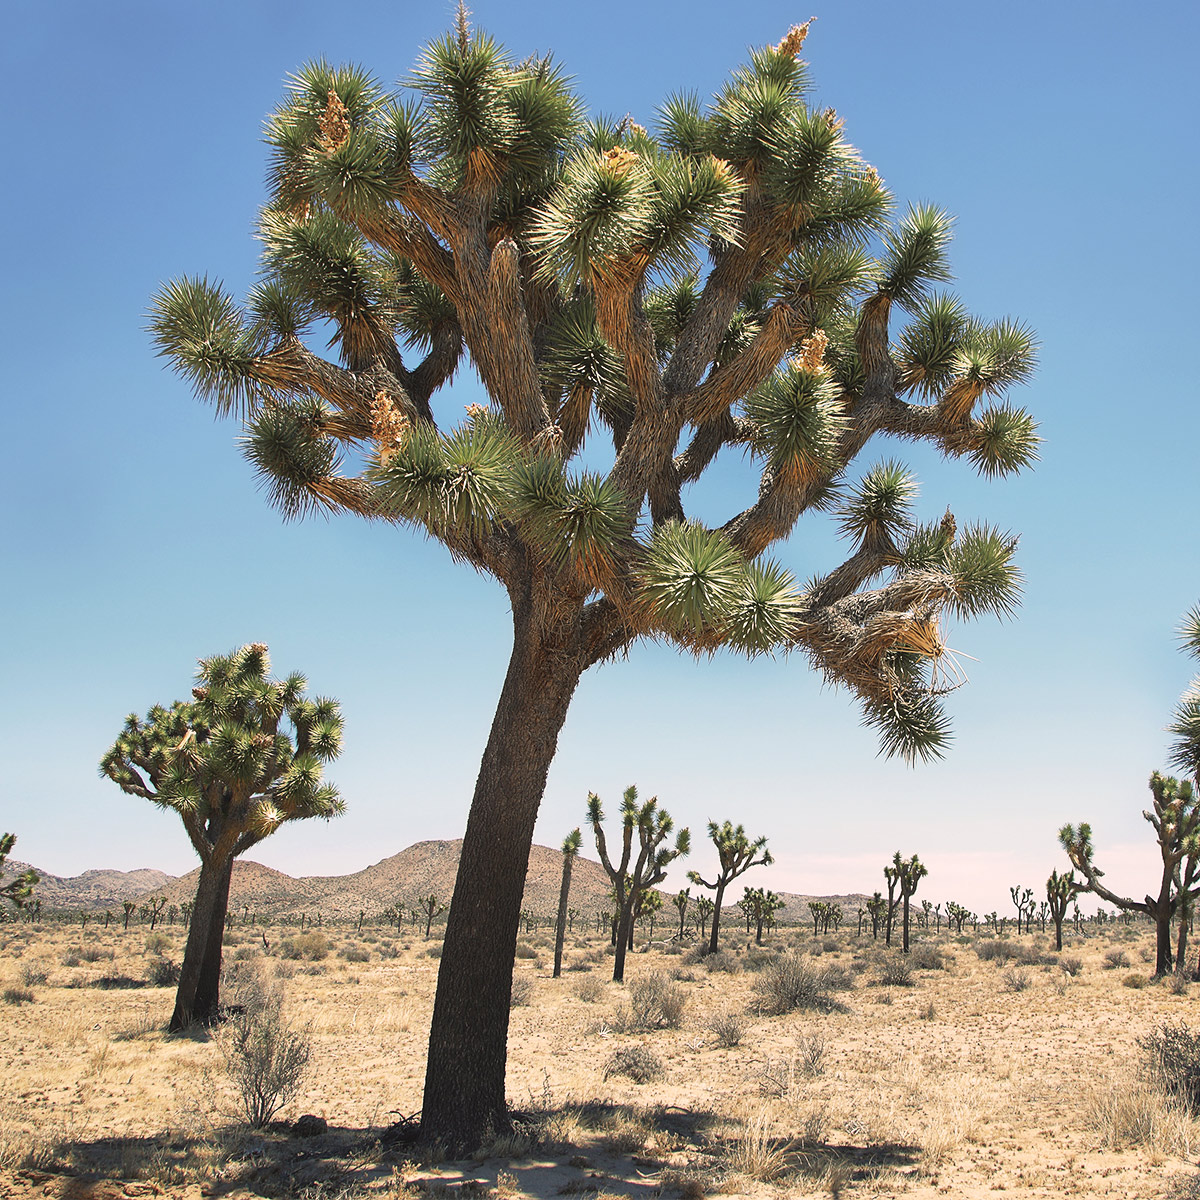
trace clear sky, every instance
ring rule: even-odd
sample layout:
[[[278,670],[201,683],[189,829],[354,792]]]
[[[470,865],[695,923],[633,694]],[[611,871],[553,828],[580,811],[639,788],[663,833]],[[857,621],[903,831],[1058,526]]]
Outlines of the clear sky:
[[[820,104],[836,106],[853,141],[903,202],[932,200],[956,214],[955,288],[981,317],[1020,316],[1040,334],[1040,371],[1014,398],[1037,413],[1045,443],[1037,471],[994,484],[911,446],[871,446],[864,461],[897,453],[922,477],[921,515],[984,518],[1020,533],[1027,596],[1017,619],[955,628],[972,681],[951,699],[957,742],[944,763],[912,769],[880,758],[847,696],[822,687],[801,659],[696,661],[651,645],[585,676],[559,746],[536,837],[553,846],[582,818],[589,788],[611,802],[633,781],[699,834],[708,818],[731,818],[768,837],[778,864],[748,881],[799,892],[874,890],[893,851],[918,852],[931,869],[921,894],[1004,912],[1011,883],[1040,887],[1053,866],[1066,867],[1054,835],[1062,821],[1089,819],[1110,884],[1141,896],[1154,881],[1146,777],[1163,764],[1168,714],[1191,674],[1173,639],[1181,615],[1200,598],[1195,489],[1200,416],[1195,373],[1199,10],[1193,3],[988,4],[839,0],[801,10],[770,0],[748,4],[623,0],[594,5],[477,0],[474,18],[519,56],[552,49],[593,110],[651,123],[657,103],[676,89],[711,94],[751,46],[777,41],[792,23],[818,15],[805,47]],[[450,3],[282,0],[193,4],[9,0],[0,47],[6,98],[0,322],[5,428],[0,828],[19,834],[18,856],[62,875],[92,867],[190,869],[193,856],[179,823],[97,777],[96,763],[129,712],[187,695],[196,657],[265,639],[278,671],[304,669],[314,690],[342,700],[347,750],[330,772],[349,803],[343,819],[280,832],[252,856],[293,874],[355,871],[420,839],[459,837],[507,656],[511,629],[503,593],[415,535],[343,518],[285,525],[260,496],[231,422],[218,422],[155,357],[143,326],[151,294],[172,275],[209,273],[240,295],[256,276],[255,213],[265,194],[261,126],[290,73],[312,58],[360,62],[389,84],[406,75],[422,44],[449,25]],[[837,564],[841,550],[818,521],[800,525],[782,556],[801,579]],[[742,505],[748,481],[732,473],[703,496],[701,515],[716,521]],[[689,865],[707,872],[713,857],[699,837]],[[452,405],[477,398],[462,372]]]

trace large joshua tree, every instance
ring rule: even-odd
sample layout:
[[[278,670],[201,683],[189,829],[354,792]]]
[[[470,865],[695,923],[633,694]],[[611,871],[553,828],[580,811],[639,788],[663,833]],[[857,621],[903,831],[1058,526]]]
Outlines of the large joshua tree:
[[[905,861],[897,850],[894,855],[892,866],[899,886],[902,905],[902,953],[909,954],[910,901],[920,882],[928,873],[927,867],[920,862],[916,853]]]
[[[774,46],[754,51],[706,107],[687,94],[666,100],[651,131],[630,120],[588,119],[564,72],[548,57],[512,58],[460,12],[456,29],[424,50],[401,96],[354,67],[305,66],[268,122],[271,197],[260,218],[265,273],[242,305],[208,278],[182,278],[162,288],[151,314],[155,343],[202,397],[244,422],[243,450],[286,518],[326,509],[419,529],[504,586],[513,612],[514,645],[476,783],[439,973],[421,1122],[423,1135],[463,1145],[507,1124],[504,1084],[512,957],[532,831],[559,733],[581,674],[645,638],[670,642],[691,653],[801,651],[827,679],[851,689],[889,754],[934,758],[950,739],[941,694],[956,682],[940,618],[1009,612],[1017,600],[1016,538],[985,525],[916,522],[914,478],[896,461],[860,468],[856,460],[872,437],[923,440],[991,477],[1016,472],[1037,457],[1033,419],[1001,397],[1033,367],[1033,337],[1019,323],[981,321],[935,283],[949,278],[950,217],[930,206],[898,211],[880,176],[851,145],[834,110],[808,104],[803,25]],[[789,537],[803,515],[833,510],[850,547],[846,559],[801,585],[767,553]],[[716,460],[749,458],[758,495],[716,527],[688,518],[689,489]],[[486,388],[488,406],[434,408],[464,358]],[[315,352],[312,337],[329,329],[337,362]]]
[[[307,680],[299,673],[272,680],[267,646],[257,642],[230,653],[201,660],[191,701],[152,707],[145,718],[130,714],[119,737],[100,762],[100,771],[126,791],[178,814],[201,861],[200,871],[170,1028],[177,1031],[192,1022],[210,1022],[217,1014],[222,945],[233,861],[288,821],[338,815],[344,807],[335,786],[322,782],[323,765],[341,753],[342,723],[338,703],[328,698],[306,699]]]

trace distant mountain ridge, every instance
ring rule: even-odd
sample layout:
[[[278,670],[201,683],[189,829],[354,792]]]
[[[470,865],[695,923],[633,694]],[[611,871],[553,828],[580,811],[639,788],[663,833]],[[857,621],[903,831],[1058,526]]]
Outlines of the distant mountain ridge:
[[[235,861],[230,892],[230,911],[275,918],[306,914],[332,920],[355,920],[361,911],[372,917],[398,903],[409,909],[422,897],[436,894],[439,904],[449,904],[458,867],[462,839],[422,841],[357,872],[345,875],[295,877],[247,859]],[[150,895],[164,895],[173,906],[190,901],[195,895],[199,868],[179,877],[149,868],[131,871],[89,870],[76,877],[60,877],[34,868],[42,878],[34,892],[46,909],[118,910],[125,899],[140,902]],[[522,906],[541,921],[552,918],[557,910],[562,864],[561,851],[536,844],[532,846]],[[569,903],[587,924],[611,907],[609,879],[599,863],[580,854],[574,865]],[[860,893],[821,897],[783,892],[785,907],[779,915],[784,924],[803,925],[811,920],[806,902],[816,899],[841,903],[844,926],[855,922],[855,912],[868,898]],[[669,930],[678,920],[666,897],[658,926]],[[724,921],[740,919],[731,887]],[[26,869],[27,864],[12,862],[6,865],[15,873]]]

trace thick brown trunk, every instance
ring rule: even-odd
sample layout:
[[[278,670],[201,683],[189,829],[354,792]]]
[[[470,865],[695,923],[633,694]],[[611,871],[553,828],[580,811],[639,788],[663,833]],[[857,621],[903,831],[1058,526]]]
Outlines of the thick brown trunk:
[[[206,1024],[212,1023],[218,1017],[220,979],[221,973],[224,932],[227,912],[233,862],[231,858],[225,865],[219,883],[210,922],[206,947],[193,1007],[193,1020]]]
[[[627,951],[632,945],[633,910],[634,902],[632,890],[626,902],[622,907],[619,916],[615,945],[613,982],[623,982],[624,969]]]
[[[464,838],[453,897],[448,916],[431,1027],[420,1133],[424,1142],[440,1142],[451,1152],[477,1148],[489,1135],[511,1126],[505,1102],[505,1076],[512,975],[524,885],[535,822],[559,734],[585,663],[581,657],[547,645],[550,632],[536,622],[529,601],[514,607],[514,648],[479,773]]]
[[[560,978],[566,926],[569,893],[573,861],[573,855],[565,853],[556,926],[553,978]]]
[[[718,883],[715,893],[714,909],[712,915],[712,925],[708,951],[711,955],[718,951],[719,925],[724,892],[726,885],[726,881],[718,878]]]
[[[207,952],[210,924],[220,890],[223,871],[221,863],[202,863],[181,970],[174,1009],[169,1027],[172,1032],[179,1032],[194,1021],[197,994]]]
[[[908,896],[904,894],[903,901],[902,946],[902,953],[909,954],[910,905]]]

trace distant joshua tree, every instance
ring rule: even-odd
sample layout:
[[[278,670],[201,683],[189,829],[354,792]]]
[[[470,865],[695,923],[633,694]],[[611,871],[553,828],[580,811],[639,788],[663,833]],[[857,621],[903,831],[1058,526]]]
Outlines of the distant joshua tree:
[[[666,811],[658,807],[657,796],[639,805],[637,789],[632,785],[624,792],[621,811],[622,821],[621,857],[615,866],[610,858],[602,822],[604,817],[601,800],[595,793],[589,793],[587,810],[601,862],[612,883],[617,906],[615,951],[613,981],[622,982],[627,946],[632,935],[634,916],[640,897],[664,879],[668,865],[677,858],[687,855],[690,849],[690,834],[687,828],[679,830],[673,848],[663,844],[674,828],[673,820]],[[637,851],[635,857],[633,843],[635,831],[637,835]]]
[[[715,906],[713,900],[706,896],[699,896],[696,902],[697,913],[696,920],[701,940],[705,939],[709,921],[713,915]]]
[[[915,854],[906,860],[902,859],[898,850],[894,855],[893,866],[900,892],[903,909],[902,924],[902,953],[909,953],[910,905],[911,897],[915,892],[921,879],[928,875],[928,870]]]
[[[421,913],[425,919],[425,939],[430,940],[433,920],[447,910],[447,906],[439,902],[438,897],[434,892],[429,895],[420,897],[413,907],[412,911]]]
[[[556,925],[553,977],[558,979],[561,974],[562,955],[569,912],[568,902],[573,863],[580,850],[582,842],[581,830],[577,827],[564,839],[561,849],[563,857],[562,875]]]
[[[280,682],[267,677],[270,666],[267,646],[257,642],[230,653],[201,660],[191,701],[153,707],[145,719],[130,714],[118,739],[102,758],[99,770],[125,791],[177,812],[202,863],[170,1028],[178,1031],[193,1021],[211,1022],[217,1015],[222,942],[234,859],[291,820],[338,815],[344,807],[335,787],[321,782],[322,765],[336,757],[341,750],[342,724],[338,703],[328,699],[306,700],[306,678],[295,672]]]
[[[1079,893],[1080,886],[1072,871],[1063,876],[1055,869],[1047,881],[1047,904],[1049,913],[1055,927],[1056,949],[1060,952],[1063,948],[1062,939],[1062,926],[1068,907]]]
[[[708,833],[718,852],[719,870],[712,883],[705,881],[698,872],[690,871],[687,876],[692,883],[714,891],[714,905],[708,953],[715,953],[718,948],[719,928],[723,896],[728,884],[754,866],[771,864],[773,860],[767,848],[767,839],[764,835],[751,843],[742,825],[734,826],[727,820],[719,827],[715,821],[709,821]]]
[[[746,910],[755,924],[755,944],[762,944],[764,927],[773,923],[775,913],[785,906],[781,896],[771,891],[760,888],[745,888],[743,900],[738,903],[746,905]]]
[[[866,908],[871,920],[873,940],[877,940],[880,926],[885,920],[889,906],[888,901],[884,899],[880,891],[876,891],[866,903]]]
[[[676,908],[679,916],[679,928],[678,937],[680,941],[684,940],[686,915],[690,900],[690,888],[682,889],[672,898],[672,902]]]

